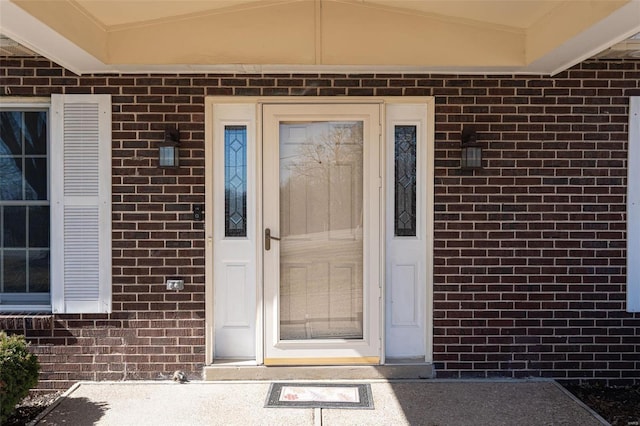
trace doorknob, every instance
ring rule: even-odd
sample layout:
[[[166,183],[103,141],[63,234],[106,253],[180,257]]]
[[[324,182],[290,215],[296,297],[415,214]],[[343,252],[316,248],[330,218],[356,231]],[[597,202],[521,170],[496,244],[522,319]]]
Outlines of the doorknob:
[[[272,236],[271,233],[270,228],[266,228],[265,231],[265,241],[264,243],[266,252],[267,251],[269,251],[271,247],[271,239],[275,240],[280,241],[280,239],[281,238]]]

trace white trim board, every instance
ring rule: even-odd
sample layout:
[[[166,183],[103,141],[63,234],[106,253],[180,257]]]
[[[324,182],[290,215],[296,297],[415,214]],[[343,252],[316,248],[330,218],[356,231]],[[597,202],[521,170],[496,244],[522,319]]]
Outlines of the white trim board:
[[[627,199],[627,312],[640,312],[640,193],[638,189],[640,185],[640,97],[630,97],[629,125],[628,160]]]

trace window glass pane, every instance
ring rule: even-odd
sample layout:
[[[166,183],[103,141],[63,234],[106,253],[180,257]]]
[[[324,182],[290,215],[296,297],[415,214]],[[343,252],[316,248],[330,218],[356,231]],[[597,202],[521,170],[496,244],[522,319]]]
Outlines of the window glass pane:
[[[25,158],[25,165],[26,184],[25,191],[25,199],[30,200],[47,200],[47,162],[46,158]]]
[[[23,113],[15,111],[0,111],[0,156],[11,155],[22,155],[23,153],[22,145],[23,135]]]
[[[22,162],[22,157],[0,156],[0,200],[24,200],[23,191]]]
[[[245,237],[247,234],[246,227],[247,217],[246,196],[247,184],[246,171],[247,157],[247,130],[246,126],[225,126],[225,236],[230,237]]]
[[[0,200],[47,200],[47,111],[1,111],[0,116]]]
[[[396,125],[395,130],[395,208],[394,220],[396,236],[416,236],[416,157],[417,127],[414,125]]]
[[[363,277],[364,263],[363,211],[364,165],[363,149],[364,139],[363,121],[342,121],[291,122],[281,121],[279,126],[280,230],[280,284],[279,288],[280,324],[280,339],[285,340],[337,339],[362,339],[364,335],[363,314],[365,281]]]
[[[5,250],[3,254],[3,291],[8,293],[25,292],[27,289],[26,250]]]
[[[0,111],[0,306],[21,305],[48,305],[50,301],[50,226],[48,196],[48,110],[26,110],[8,111]]]
[[[4,247],[15,247],[26,248],[26,208],[22,206],[5,206],[3,210],[4,211],[3,218],[3,238],[2,238]]]
[[[0,114],[0,200],[19,200],[23,199],[22,155],[23,155],[23,113],[16,111],[2,111]]]
[[[50,287],[49,283],[50,261],[49,250],[31,250],[29,253],[29,292],[49,292]]]
[[[48,206],[31,206],[28,211],[29,213],[29,247],[34,248],[49,248],[49,223],[50,219]]]
[[[47,132],[46,111],[33,111],[24,113],[24,133],[25,155],[47,155]]]

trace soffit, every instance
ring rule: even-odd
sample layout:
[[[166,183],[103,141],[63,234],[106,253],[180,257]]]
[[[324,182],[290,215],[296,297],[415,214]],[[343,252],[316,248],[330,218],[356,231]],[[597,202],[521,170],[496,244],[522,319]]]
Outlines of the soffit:
[[[585,59],[640,31],[640,0],[261,0],[0,0],[0,32],[78,73],[121,71],[133,72],[272,71],[413,71],[417,72],[554,73]]]
[[[364,0],[363,3],[385,6],[391,8],[397,8],[415,12],[424,13],[457,19],[471,20],[486,23],[525,29],[531,26],[555,9],[561,2],[555,1],[513,0],[509,1],[501,0],[486,1],[478,0],[439,0],[425,1],[403,0]]]
[[[83,11],[102,26],[108,28],[125,25],[142,24],[159,20],[171,20],[177,17],[187,17],[198,14],[206,14],[225,9],[242,7],[248,4],[256,3],[256,0],[212,0],[208,1],[198,0],[143,0],[119,1],[116,8],[113,0],[69,0],[69,3]]]
[[[362,5],[386,7],[392,9],[405,10],[411,13],[418,13],[458,19],[463,19],[524,29],[530,26],[554,10],[563,1],[557,0],[508,0],[431,0],[427,1],[413,0],[343,0],[344,3],[353,3]],[[116,8],[113,0],[69,0],[70,3],[83,10],[105,28],[137,24],[141,25],[158,20],[169,20],[178,17],[187,18],[196,14],[207,14],[222,13],[229,10],[258,7],[270,4],[288,2],[269,0],[177,0],[136,0],[124,2],[119,1]]]

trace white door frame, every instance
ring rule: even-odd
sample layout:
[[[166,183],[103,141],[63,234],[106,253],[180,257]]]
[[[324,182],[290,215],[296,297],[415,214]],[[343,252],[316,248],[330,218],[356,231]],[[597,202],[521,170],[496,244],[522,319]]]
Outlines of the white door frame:
[[[216,355],[215,341],[214,286],[214,243],[219,234],[214,231],[214,217],[220,214],[220,206],[214,203],[215,160],[214,149],[216,121],[216,106],[242,107],[249,112],[256,126],[255,158],[262,159],[262,128],[261,105],[267,103],[290,104],[302,103],[307,104],[334,104],[338,103],[357,104],[378,104],[382,106],[382,135],[387,134],[386,128],[392,124],[387,122],[385,115],[386,105],[420,105],[427,108],[426,127],[424,144],[427,158],[424,174],[427,183],[426,190],[426,214],[424,250],[427,255],[426,260],[424,281],[425,313],[423,319],[425,338],[425,362],[432,362],[433,344],[433,229],[434,209],[433,205],[434,191],[434,111],[435,103],[433,97],[323,97],[313,98],[291,97],[215,97],[205,97],[205,364],[212,364]],[[262,190],[257,190],[253,195],[255,202],[255,241],[253,241],[255,260],[255,359],[253,363],[264,364],[264,330],[263,270],[262,253],[263,249]],[[255,188],[262,188],[262,162],[257,160],[254,174]],[[382,164],[385,164],[388,149],[383,148],[380,154]],[[384,344],[381,353],[380,364],[385,362]],[[381,326],[382,341],[385,342],[384,322]],[[381,321],[385,321],[385,308],[381,312]],[[383,236],[386,228],[383,219],[382,228]],[[383,303],[386,299],[383,291],[382,297]],[[383,188],[387,184],[383,178]],[[386,198],[384,192],[381,197]]]
[[[270,228],[276,236],[284,237],[280,228],[280,148],[281,138],[278,123],[282,121],[361,121],[363,125],[363,148],[362,152],[363,172],[362,204],[363,210],[363,263],[362,280],[363,334],[362,339],[336,339],[282,340],[280,336],[280,246],[284,243],[274,241],[270,250],[264,252],[264,264],[265,354],[264,363],[268,365],[325,364],[379,364],[382,349],[381,336],[381,298],[384,268],[382,223],[383,205],[381,192],[383,164],[381,158],[381,104],[335,103],[329,105],[317,104],[294,105],[278,104],[263,104],[263,219],[265,228]]]

